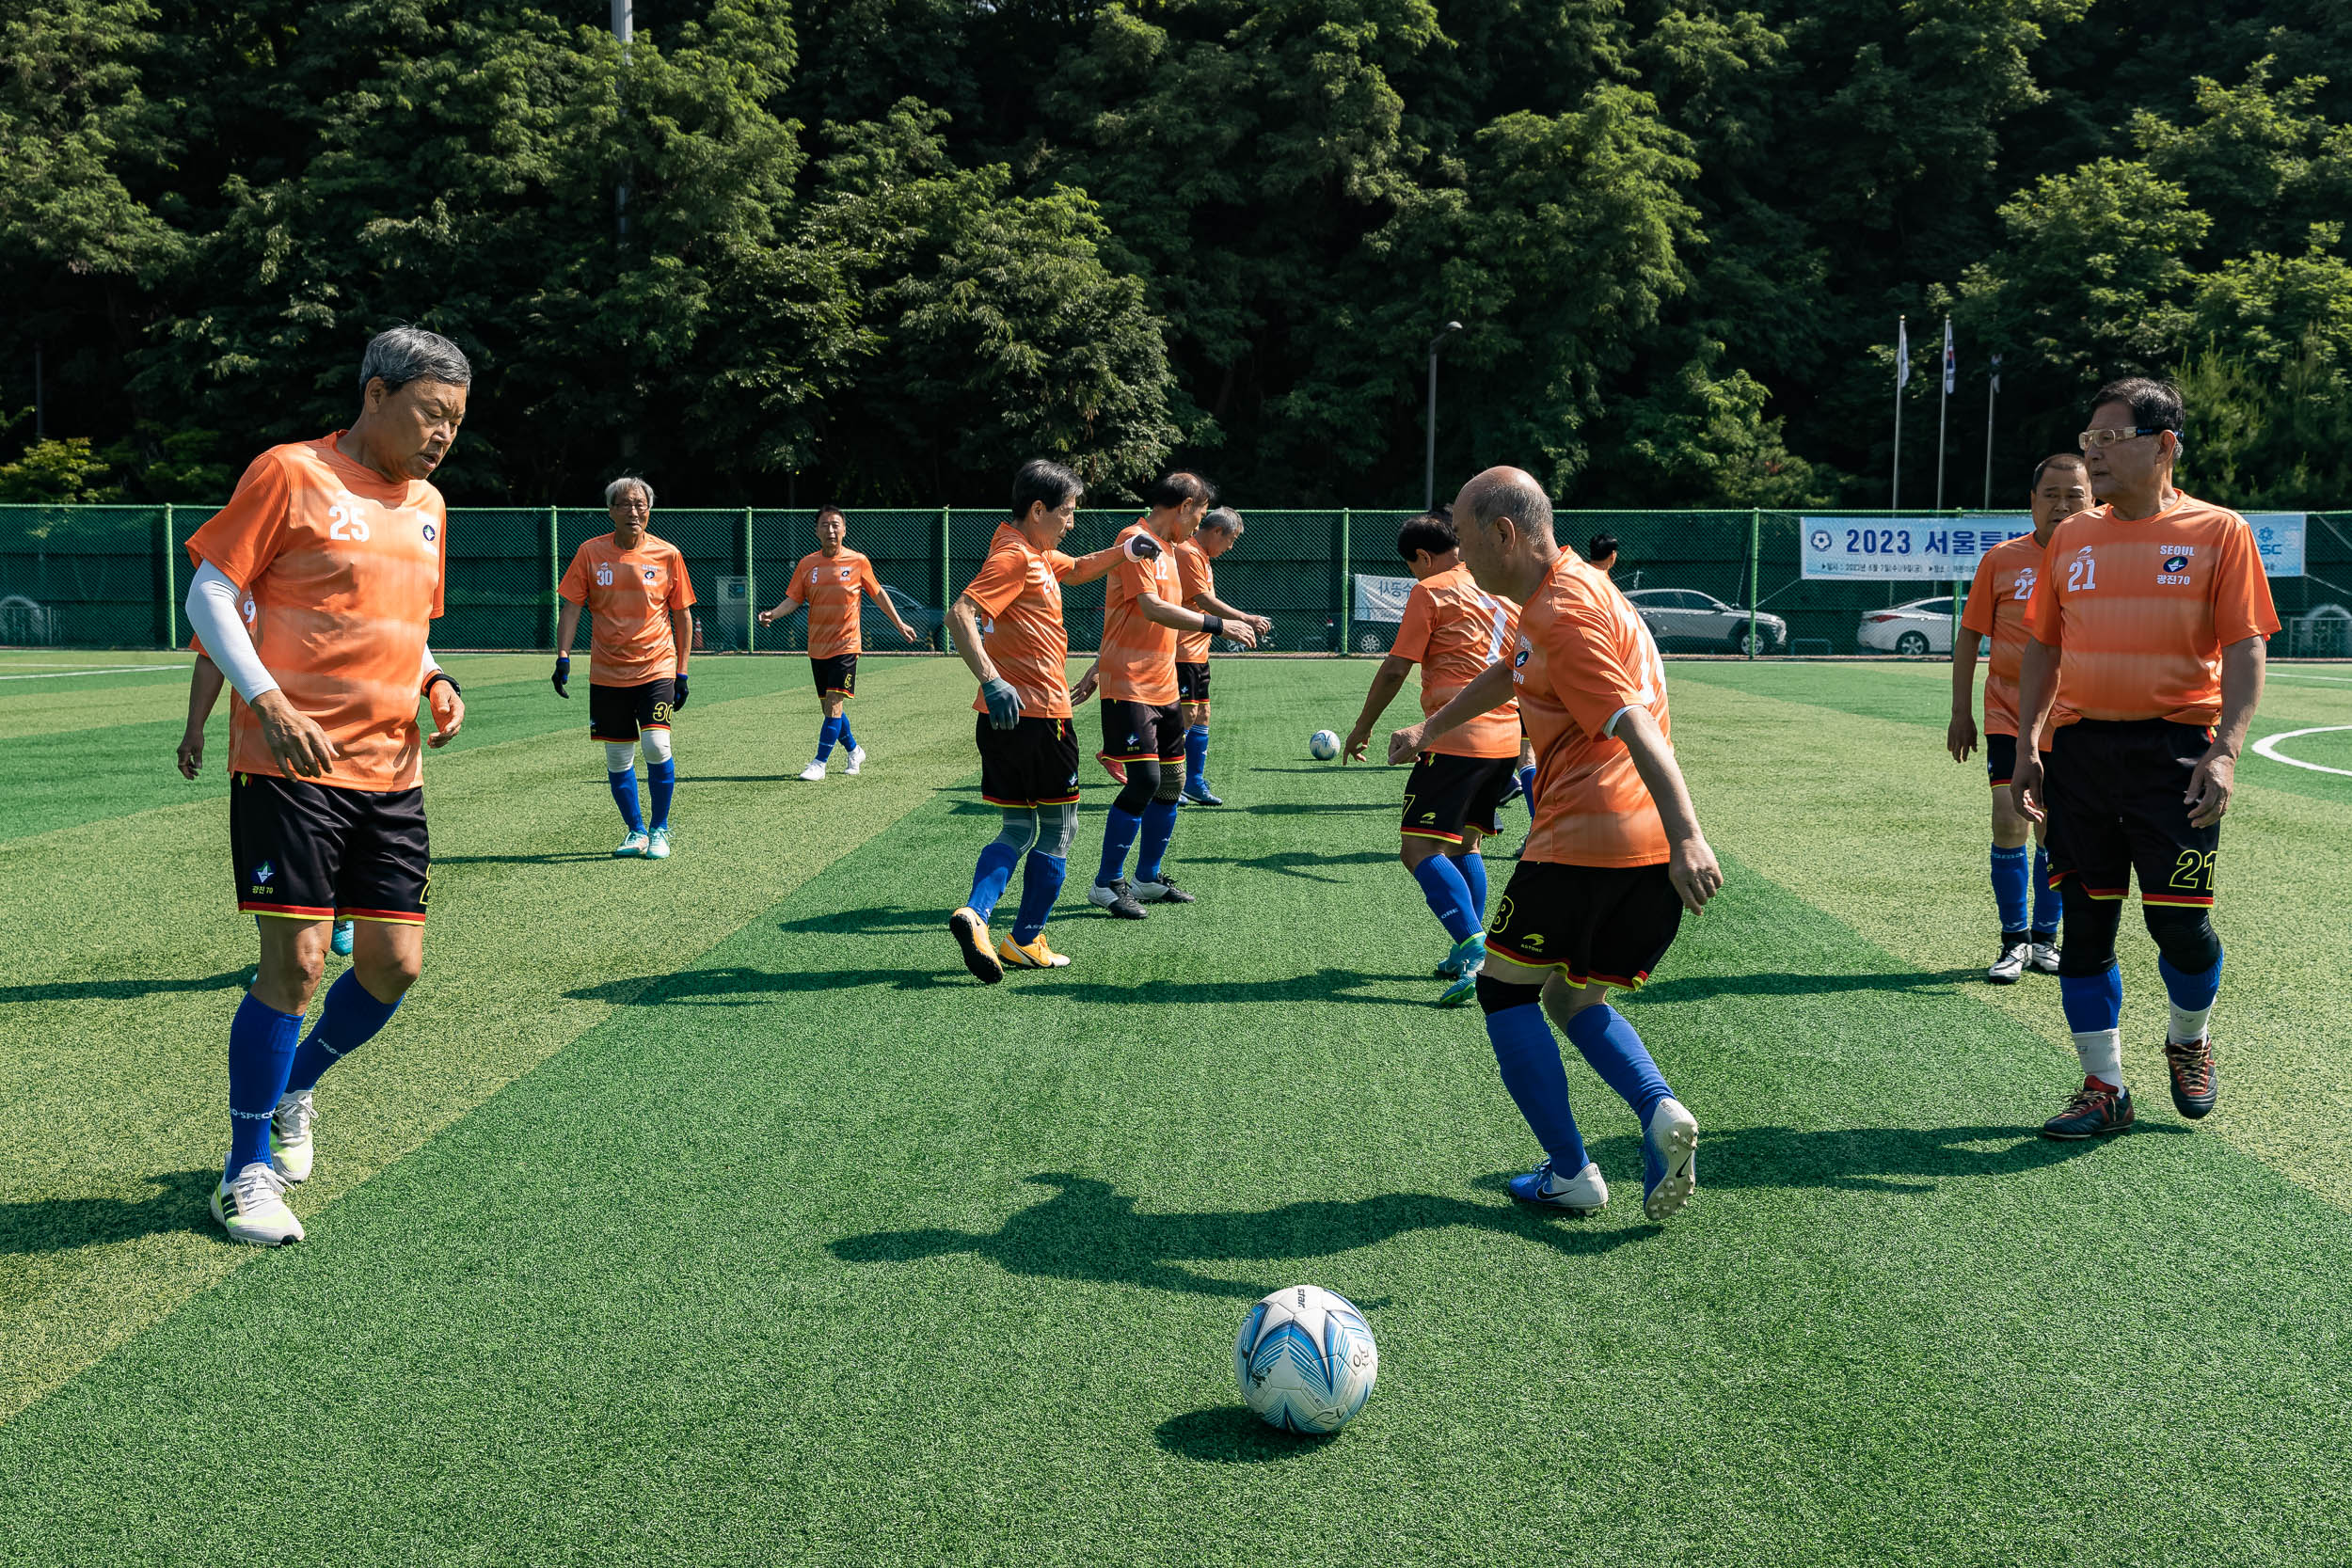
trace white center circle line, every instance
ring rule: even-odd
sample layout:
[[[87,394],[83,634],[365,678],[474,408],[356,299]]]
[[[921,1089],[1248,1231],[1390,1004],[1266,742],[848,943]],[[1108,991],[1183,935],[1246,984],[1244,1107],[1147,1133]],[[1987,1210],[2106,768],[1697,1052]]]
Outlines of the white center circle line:
[[[2273,761],[2301,768],[2352,778],[2352,768],[2335,768],[2301,760],[2285,755],[2277,749],[2280,742],[2311,735],[2352,731],[2352,724],[2314,727],[2281,733],[2263,737],[2255,742],[2254,751]]]

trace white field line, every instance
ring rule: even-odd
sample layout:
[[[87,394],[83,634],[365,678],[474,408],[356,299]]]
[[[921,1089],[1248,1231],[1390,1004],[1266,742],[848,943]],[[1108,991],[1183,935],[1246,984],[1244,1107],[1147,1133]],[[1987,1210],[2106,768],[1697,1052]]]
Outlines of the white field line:
[[[2280,742],[2314,734],[2334,733],[2352,730],[2352,724],[2312,727],[2277,734],[2261,738],[2254,743],[2256,752],[2276,762],[2301,768],[2352,778],[2352,768],[2335,768],[2301,760],[2285,755],[2277,749]]]
[[[33,674],[14,673],[0,674],[0,680],[21,680],[65,677],[119,673],[182,673],[187,668],[182,664],[84,668],[49,671]]]

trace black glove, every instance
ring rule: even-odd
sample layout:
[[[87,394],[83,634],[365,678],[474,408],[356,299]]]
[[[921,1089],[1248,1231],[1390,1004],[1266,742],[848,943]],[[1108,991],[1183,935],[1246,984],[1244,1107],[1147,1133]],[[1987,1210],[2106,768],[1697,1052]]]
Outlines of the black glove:
[[[674,711],[682,710],[687,704],[689,694],[687,674],[682,671],[675,674],[673,683],[673,696],[671,705]]]
[[[986,705],[992,727],[1001,731],[1012,730],[1016,727],[1022,713],[1022,705],[1017,690],[1000,677],[993,677],[982,684],[980,694]]]
[[[556,661],[551,682],[556,694],[568,700],[567,684],[570,667],[570,660],[568,655],[559,655]]]
[[[1139,531],[1126,537],[1122,544],[1122,552],[1127,560],[1138,562],[1153,560],[1163,552],[1157,538],[1148,531]]]

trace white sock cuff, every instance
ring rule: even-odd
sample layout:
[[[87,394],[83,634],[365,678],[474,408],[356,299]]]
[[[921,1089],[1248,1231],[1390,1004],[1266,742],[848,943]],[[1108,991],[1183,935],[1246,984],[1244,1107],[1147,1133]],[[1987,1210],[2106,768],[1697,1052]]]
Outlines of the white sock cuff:
[[[2079,1061],[2087,1076],[2099,1078],[2107,1083],[2120,1086],[2122,1082],[2121,1068],[2121,1033],[2119,1029],[2075,1032],[2073,1036]]]

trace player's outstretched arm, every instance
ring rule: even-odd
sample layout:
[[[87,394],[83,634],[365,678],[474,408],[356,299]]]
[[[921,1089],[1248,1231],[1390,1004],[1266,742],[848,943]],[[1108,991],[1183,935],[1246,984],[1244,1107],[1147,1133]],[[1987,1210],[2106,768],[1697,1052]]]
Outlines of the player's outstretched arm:
[[[1274,625],[1269,618],[1241,610],[1209,593],[1203,592],[1193,595],[1187,604],[1198,611],[1215,614],[1228,621],[1241,621],[1252,626],[1260,639],[1271,636]]]
[[[1386,657],[1375,672],[1361,712],[1343,745],[1342,761],[1365,761],[1369,737],[1375,723],[1401,689],[1413,668],[1413,661],[1391,655]]]
[[[1140,614],[1155,624],[1184,631],[1205,632],[1228,637],[1247,647],[1255,647],[1258,636],[1257,628],[1248,621],[1229,621],[1221,616],[1190,610],[1165,602],[1152,593],[1138,594],[1136,602]]]
[[[796,578],[796,587],[769,610],[760,611],[756,618],[759,625],[763,626],[771,626],[801,608],[804,602],[799,595]]]
[[[192,780],[199,775],[204,747],[204,729],[225,682],[221,671],[207,655],[199,653],[196,657],[192,672],[187,721],[177,753],[177,765],[183,777]]]
[[[1470,682],[1435,714],[1417,724],[1391,733],[1387,758],[1391,765],[1403,765],[1446,732],[1514,700],[1513,665],[1506,661],[1497,661]]]
[[[1615,719],[1613,734],[1625,746],[1660,813],[1670,849],[1669,875],[1686,908],[1695,913],[1723,887],[1724,876],[1715,856],[1704,838],[1671,744],[1645,709],[1629,706]]]
[[[2233,791],[2234,763],[2244,747],[2264,688],[2266,667],[2266,650],[2263,637],[2251,636],[2222,650],[2222,709],[2212,743],[2193,766],[2184,800],[2191,806],[2190,824],[2201,829],[2217,822],[2228,810]]]
[[[2055,694],[2060,650],[2029,634],[2021,656],[2018,700],[2021,730],[2039,736]],[[2038,823],[2045,819],[2042,799],[2044,785],[2038,744],[2020,744],[2010,788],[2018,813]]]
[[[1115,544],[1103,549],[1076,558],[1068,569],[1057,574],[1057,579],[1064,585],[1080,585],[1101,579],[1128,558],[1122,546]]]
[[[1947,750],[1956,762],[1965,762],[1978,744],[1979,735],[1975,718],[1975,673],[1978,661],[1978,635],[1969,632],[1955,643],[1952,663],[1952,705],[1947,737]]]

